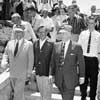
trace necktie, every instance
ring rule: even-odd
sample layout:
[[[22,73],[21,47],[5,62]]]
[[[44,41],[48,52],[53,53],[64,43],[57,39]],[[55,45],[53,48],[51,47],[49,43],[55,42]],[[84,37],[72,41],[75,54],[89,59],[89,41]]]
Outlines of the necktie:
[[[61,48],[61,52],[59,62],[61,68],[64,64],[64,55],[65,43],[62,43]]]
[[[87,53],[91,52],[90,51],[90,47],[91,41],[91,33],[90,33],[88,42]]]
[[[15,48],[14,53],[14,55],[15,57],[18,51],[18,48],[19,42],[17,42]]]

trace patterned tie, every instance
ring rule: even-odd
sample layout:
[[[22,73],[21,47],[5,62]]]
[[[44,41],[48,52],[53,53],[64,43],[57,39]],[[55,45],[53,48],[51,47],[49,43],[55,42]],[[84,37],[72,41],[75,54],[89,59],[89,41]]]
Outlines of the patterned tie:
[[[14,53],[14,55],[15,57],[18,51],[18,48],[19,42],[17,42],[15,48]]]
[[[59,61],[60,67],[63,67],[64,63],[64,55],[65,43],[62,43],[61,46],[61,52]]]
[[[90,51],[90,47],[91,41],[91,31],[90,33],[88,42],[87,53],[91,52]]]

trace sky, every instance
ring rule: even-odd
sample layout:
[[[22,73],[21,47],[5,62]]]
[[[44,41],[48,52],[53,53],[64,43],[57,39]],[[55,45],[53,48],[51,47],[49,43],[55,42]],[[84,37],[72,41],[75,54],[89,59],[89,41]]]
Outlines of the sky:
[[[92,5],[96,5],[97,10],[99,7],[100,9],[100,0],[75,0],[77,1],[77,5],[80,7],[80,11],[84,13],[84,12],[87,13],[89,12]],[[63,1],[67,6],[71,4],[72,0],[63,0]]]

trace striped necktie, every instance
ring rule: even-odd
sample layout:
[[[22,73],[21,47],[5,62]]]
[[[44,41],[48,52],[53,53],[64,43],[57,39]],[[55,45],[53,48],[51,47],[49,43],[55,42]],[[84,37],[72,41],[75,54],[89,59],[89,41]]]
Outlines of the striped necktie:
[[[63,67],[64,63],[64,53],[65,47],[65,43],[62,43],[61,46],[61,52],[59,60],[60,67]]]

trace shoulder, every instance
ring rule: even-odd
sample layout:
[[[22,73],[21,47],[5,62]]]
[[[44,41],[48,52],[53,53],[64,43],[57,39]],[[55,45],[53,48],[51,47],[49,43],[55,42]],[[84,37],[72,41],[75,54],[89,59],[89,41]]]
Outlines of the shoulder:
[[[80,35],[87,35],[88,32],[89,34],[89,31],[87,30],[85,30],[81,32]]]
[[[22,25],[32,25],[27,21],[22,21],[24,20],[21,21]]]
[[[75,48],[82,48],[80,44],[76,42],[72,41],[72,46]]]
[[[59,46],[60,46],[62,42],[55,42],[54,44],[54,48],[59,48]]]
[[[30,46],[33,46],[33,43],[32,42],[25,39],[24,38],[25,44],[26,44]]]
[[[47,42],[46,42],[48,46],[53,47],[54,44],[55,43],[47,40]]]
[[[100,32],[99,32],[95,30],[94,33],[95,31],[96,36],[100,36]]]
[[[14,40],[9,40],[11,41],[8,41],[7,45],[12,45],[10,44],[14,43]]]
[[[36,14],[36,19],[41,20],[43,18],[38,14]]]

